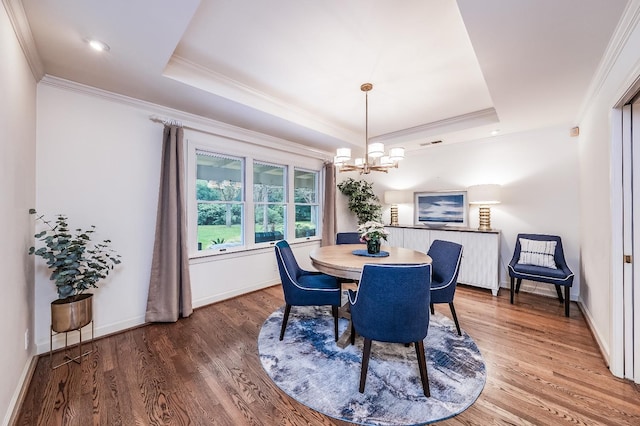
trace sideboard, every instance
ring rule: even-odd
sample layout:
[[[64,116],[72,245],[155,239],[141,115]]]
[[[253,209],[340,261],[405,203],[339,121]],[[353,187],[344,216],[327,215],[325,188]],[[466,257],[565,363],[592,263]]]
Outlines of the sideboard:
[[[423,252],[427,252],[431,244],[436,239],[455,242],[463,245],[463,256],[458,278],[458,282],[478,287],[490,289],[493,295],[497,296],[500,287],[499,276],[500,231],[496,230],[488,231],[480,231],[476,229],[459,227],[430,228],[422,225],[414,226],[386,226],[385,228],[390,234],[387,240],[387,245],[409,248]]]

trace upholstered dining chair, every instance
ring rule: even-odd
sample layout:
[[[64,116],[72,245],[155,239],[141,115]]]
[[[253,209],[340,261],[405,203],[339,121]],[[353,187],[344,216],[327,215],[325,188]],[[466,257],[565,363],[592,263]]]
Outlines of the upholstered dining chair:
[[[461,337],[461,331],[453,302],[462,258],[463,246],[453,242],[438,240],[434,240],[431,245],[427,253],[432,259],[432,273],[430,306],[431,314],[434,314],[434,303],[448,303],[458,333]]]
[[[316,306],[331,305],[334,319],[334,328],[335,340],[338,341],[338,309],[341,299],[341,287],[336,278],[319,272],[306,271],[300,268],[287,241],[281,240],[275,244],[275,252],[285,300],[285,308],[279,341],[283,339],[288,319],[292,306]]]
[[[361,241],[359,232],[341,232],[336,234],[336,245],[349,244],[365,244],[365,242]],[[338,278],[338,281],[342,284],[353,283],[357,283],[357,280],[350,279],[344,278]]]
[[[561,238],[555,235],[533,234],[518,234],[513,256],[508,266],[508,270],[510,277],[510,303],[514,304],[514,293],[518,293],[523,279],[555,285],[560,304],[564,302],[565,316],[569,318],[570,308],[570,290],[575,276],[567,265],[564,255]],[[565,290],[564,299],[561,290],[561,285]]]
[[[360,239],[360,234],[357,232],[341,232],[336,234],[336,245],[347,244],[365,244]]]
[[[349,298],[352,324],[351,341],[354,342],[356,332],[364,338],[364,343],[359,391],[364,392],[369,361],[373,341],[408,344],[414,343],[424,395],[430,396],[428,377],[423,339],[427,336],[430,316],[429,312],[431,273],[431,265],[425,264],[402,265],[367,264],[363,267],[358,291],[349,290]]]

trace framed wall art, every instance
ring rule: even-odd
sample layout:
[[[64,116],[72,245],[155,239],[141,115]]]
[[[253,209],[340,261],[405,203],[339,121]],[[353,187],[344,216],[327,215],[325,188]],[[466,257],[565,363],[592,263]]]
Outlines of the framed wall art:
[[[419,224],[436,227],[447,226],[447,225],[465,227],[468,225],[468,210],[467,195],[466,191],[439,191],[435,192],[414,192],[414,208],[415,224]]]

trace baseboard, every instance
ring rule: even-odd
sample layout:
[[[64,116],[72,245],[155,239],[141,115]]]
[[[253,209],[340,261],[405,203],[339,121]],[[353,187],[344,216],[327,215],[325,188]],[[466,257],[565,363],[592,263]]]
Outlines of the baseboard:
[[[137,327],[145,323],[144,315],[141,316],[118,322],[105,325],[94,329],[95,334],[94,338],[97,338],[116,333]],[[64,333],[54,336],[52,345],[54,351],[64,347]],[[48,341],[41,341],[37,343],[37,353],[42,354],[50,351],[50,342]],[[73,331],[68,333],[68,346],[76,345],[79,341],[79,333]],[[87,341],[91,334],[90,329],[91,325],[87,325],[82,329],[83,337],[83,342]]]
[[[584,317],[588,327],[597,344],[602,357],[608,369],[610,365],[610,354],[609,349],[601,335],[598,331],[592,316],[590,312],[580,299],[577,303]]]
[[[260,283],[255,285],[234,290],[208,297],[199,299],[193,301],[193,309],[205,306],[225,300],[266,288],[267,288],[279,283],[279,279]]]
[[[2,425],[5,426],[17,424],[16,423],[18,416],[32,378],[35,372],[37,362],[39,357],[36,354],[30,357],[30,361],[26,363],[17,386],[12,397],[4,419]]]

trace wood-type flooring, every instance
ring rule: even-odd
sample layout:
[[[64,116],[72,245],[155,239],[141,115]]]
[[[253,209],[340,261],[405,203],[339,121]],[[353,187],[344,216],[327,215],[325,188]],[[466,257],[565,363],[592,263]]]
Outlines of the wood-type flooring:
[[[348,425],[307,408],[279,390],[263,370],[257,352],[257,337],[264,320],[284,302],[280,286],[275,286],[198,309],[190,317],[171,324],[152,324],[96,340],[97,350],[86,358],[82,365],[70,365],[51,371],[48,356],[41,356],[17,418],[16,425]],[[478,399],[468,410],[438,425],[640,425],[640,389],[630,382],[613,377],[607,368],[580,310],[572,302],[570,318],[565,318],[562,305],[557,300],[520,292],[514,305],[510,305],[508,290],[502,289],[498,298],[486,290],[459,286],[456,293],[455,306],[462,327],[476,342],[487,364],[487,384]],[[450,313],[446,303],[435,308],[449,317]],[[295,306],[289,320],[295,319]]]

